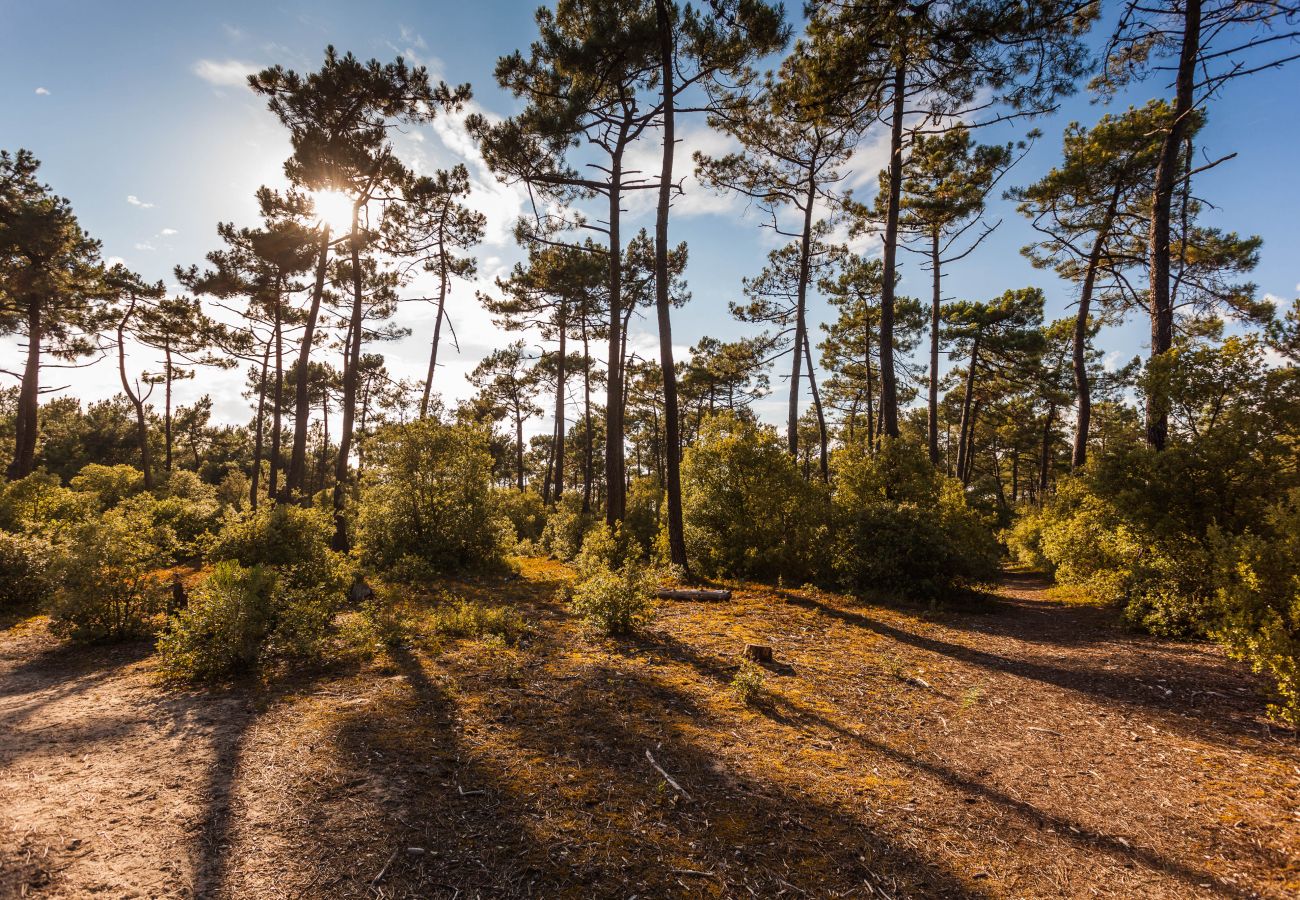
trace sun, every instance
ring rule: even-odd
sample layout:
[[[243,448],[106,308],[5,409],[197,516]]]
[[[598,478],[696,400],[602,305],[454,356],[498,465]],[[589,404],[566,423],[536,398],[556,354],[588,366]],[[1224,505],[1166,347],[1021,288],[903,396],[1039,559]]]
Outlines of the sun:
[[[312,198],[316,212],[320,220],[329,226],[332,232],[341,234],[351,231],[352,215],[352,201],[348,196],[340,192],[328,189],[312,192]]]

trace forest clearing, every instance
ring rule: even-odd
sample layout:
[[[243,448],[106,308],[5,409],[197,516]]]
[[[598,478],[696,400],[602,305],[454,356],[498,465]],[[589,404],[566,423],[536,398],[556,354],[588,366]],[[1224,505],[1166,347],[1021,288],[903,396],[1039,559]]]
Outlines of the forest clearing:
[[[63,1],[7,7],[0,33],[0,798],[0,898],[636,898],[1300,898],[1300,216],[1299,0],[552,0],[525,15],[516,1],[286,0],[194,4]]]
[[[396,644],[368,664],[327,668],[211,692],[176,692],[159,685],[149,648],[138,644],[70,652],[51,641],[39,618],[9,623],[0,637],[0,807],[6,896],[38,896],[661,897],[1081,896],[1134,897],[1288,897],[1298,889],[1300,773],[1292,735],[1272,731],[1259,715],[1259,684],[1210,647],[1143,637],[1118,627],[1110,610],[1053,600],[1037,577],[1010,574],[996,592],[930,613],[920,606],[862,606],[832,593],[741,584],[730,603],[666,602],[653,629],[632,640],[605,639],[577,628],[555,592],[573,573],[559,563],[524,559],[522,578],[447,585],[459,596],[517,606],[531,631],[516,647],[458,639]],[[732,686],[746,641],[772,645],[778,662],[748,703]]]

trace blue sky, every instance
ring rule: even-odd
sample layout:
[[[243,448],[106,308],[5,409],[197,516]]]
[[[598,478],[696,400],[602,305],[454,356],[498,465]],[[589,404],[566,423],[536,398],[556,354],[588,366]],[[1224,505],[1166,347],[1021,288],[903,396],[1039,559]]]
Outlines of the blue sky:
[[[196,263],[216,244],[216,222],[254,223],[253,191],[261,184],[280,185],[288,143],[282,127],[243,83],[244,73],[276,62],[302,71],[316,67],[327,43],[365,58],[404,55],[452,82],[471,82],[477,108],[506,116],[517,102],[497,88],[491,73],[498,56],[526,46],[533,36],[532,2],[228,2],[220,4],[161,2],[66,2],[8,3],[0,36],[0,148],[30,148],[43,162],[42,177],[71,199],[85,228],[103,241],[105,257],[119,257],[144,276],[169,280],[173,265]],[[1211,159],[1236,150],[1238,158],[1199,177],[1196,191],[1218,207],[1206,216],[1212,224],[1265,238],[1256,280],[1262,293],[1288,301],[1300,291],[1300,185],[1295,168],[1300,136],[1300,65],[1231,84],[1213,110],[1202,140]],[[675,314],[674,341],[683,349],[706,334],[727,339],[747,332],[727,315],[726,301],[738,298],[741,277],[757,273],[774,238],[742,204],[689,183],[674,212],[673,239],[689,241],[691,304]],[[398,153],[425,172],[466,158],[477,188],[475,201],[489,216],[488,240],[480,249],[482,287],[520,257],[509,237],[510,223],[523,209],[523,194],[496,184],[482,168],[456,122],[446,119],[399,137]],[[978,251],[947,271],[946,295],[982,300],[1008,288],[1036,284],[1046,289],[1051,317],[1066,315],[1072,288],[1029,266],[1018,251],[1033,233],[1010,205],[997,200],[988,215],[1002,226]],[[488,350],[506,338],[474,304],[472,286],[460,286],[451,301],[462,352],[447,351],[434,385],[451,401],[469,393],[463,375]],[[1072,119],[1090,123],[1106,111],[1081,92],[1052,116],[1035,121],[1045,136],[1007,178],[1006,184],[1028,184],[1053,165],[1064,126]],[[398,319],[415,330],[408,340],[382,348],[396,375],[422,377],[432,321],[424,304],[408,304]],[[222,419],[247,419],[236,373],[213,373],[181,387],[180,402],[211,392]],[[84,398],[107,397],[118,390],[115,371],[103,364],[62,377]],[[1143,352],[1147,325],[1136,319],[1101,337],[1102,350],[1121,360]],[[685,167],[692,149],[721,151],[727,144],[698,118],[680,123]],[[853,165],[852,181],[869,187],[883,159],[878,135],[871,135]],[[903,253],[903,291],[928,297],[928,275]],[[1112,105],[1121,106],[1163,93],[1164,85],[1154,79]],[[654,354],[653,322],[637,325],[633,345]],[[630,209],[633,226],[653,224],[647,203]],[[775,396],[762,406],[765,417],[780,421],[783,403]],[[817,299],[811,306],[814,321],[824,320],[826,305]]]

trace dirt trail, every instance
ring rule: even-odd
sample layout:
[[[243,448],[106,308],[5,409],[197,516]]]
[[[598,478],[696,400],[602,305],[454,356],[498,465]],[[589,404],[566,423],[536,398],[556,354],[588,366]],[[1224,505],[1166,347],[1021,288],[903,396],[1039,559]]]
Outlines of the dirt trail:
[[[1010,574],[996,596],[941,612],[857,604],[831,593],[740,586],[733,602],[666,604],[648,636],[614,642],[585,633],[554,597],[558,566],[533,562],[520,581],[460,586],[460,592],[518,605],[536,626],[533,640],[518,650],[460,641],[427,652],[400,648],[366,670],[305,674],[270,687],[184,693],[158,684],[148,646],[72,648],[59,644],[37,619],[0,631],[0,897],[561,897],[681,896],[1284,897],[1300,893],[1300,747],[1262,721],[1259,684],[1212,647],[1155,640],[1121,630],[1108,611],[1053,602],[1035,578]],[[782,665],[765,676],[763,701],[747,706],[728,687],[745,642],[771,643]],[[679,795],[646,760],[645,751],[691,796]]]

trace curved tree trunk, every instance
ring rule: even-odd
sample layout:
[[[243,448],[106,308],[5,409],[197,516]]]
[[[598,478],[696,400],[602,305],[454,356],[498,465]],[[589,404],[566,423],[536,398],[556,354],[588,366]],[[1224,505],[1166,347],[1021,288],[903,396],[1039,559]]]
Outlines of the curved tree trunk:
[[[27,310],[27,334],[28,342],[27,357],[19,394],[16,420],[15,451],[7,472],[8,480],[17,480],[25,477],[33,472],[35,449],[38,429],[40,350],[44,334],[40,302],[31,300]]]
[[[285,500],[297,493],[301,493],[306,479],[306,451],[310,406],[308,387],[309,360],[322,298],[327,268],[330,243],[330,229],[327,223],[323,228],[317,265],[316,278],[297,363],[297,381],[295,388],[294,436],[290,461],[283,492]]]
[[[1182,42],[1175,84],[1174,118],[1163,140],[1155,172],[1149,235],[1151,346],[1150,366],[1157,365],[1172,346],[1173,316],[1170,279],[1171,235],[1170,217],[1179,155],[1194,107],[1195,66],[1200,52],[1201,0],[1185,0]],[[1168,433],[1169,397],[1158,373],[1150,382],[1146,402],[1146,436],[1148,444],[1156,450],[1164,450]]]
[[[1071,465],[1072,470],[1081,469],[1086,463],[1091,414],[1090,387],[1086,364],[1087,339],[1091,300],[1094,291],[1096,275],[1117,208],[1121,189],[1117,185],[1090,252],[1082,285],[1073,333],[1072,360],[1077,405],[1076,428],[1072,450]]]
[[[899,437],[897,391],[893,353],[894,349],[893,336],[898,229],[902,174],[902,141],[905,91],[906,85],[906,62],[900,61],[895,68],[893,91],[893,114],[889,171],[889,191],[884,242],[883,277],[881,301],[880,328],[881,425],[883,434],[892,437]]]
[[[941,299],[941,280],[940,235],[937,228],[931,233],[932,301],[930,330],[927,438],[931,464],[937,467],[940,462],[938,431],[938,393],[940,342]]]
[[[804,217],[802,233],[800,239],[800,253],[795,315],[795,332],[793,346],[788,406],[787,437],[788,449],[792,456],[798,456],[798,435],[799,399],[801,388],[801,366],[806,335],[806,291],[810,268],[811,237],[813,212],[816,196],[816,183],[811,173],[814,165],[810,164],[808,189],[804,202]]]

